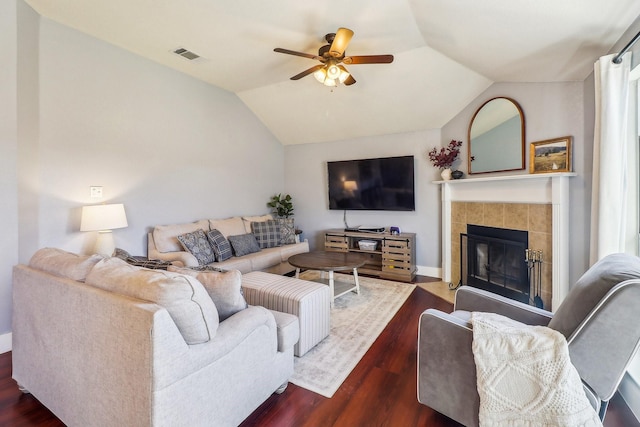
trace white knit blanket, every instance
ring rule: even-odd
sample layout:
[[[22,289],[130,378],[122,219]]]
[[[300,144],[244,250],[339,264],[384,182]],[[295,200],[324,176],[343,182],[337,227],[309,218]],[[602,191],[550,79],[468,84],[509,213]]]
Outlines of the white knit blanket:
[[[555,426],[580,427],[602,426],[601,422],[587,399],[579,376],[574,366],[570,362],[567,343],[563,335],[547,327],[526,325],[497,314],[473,312],[472,316],[473,332],[473,351],[477,372],[477,385],[480,398],[479,422],[482,427],[490,426],[545,427]]]

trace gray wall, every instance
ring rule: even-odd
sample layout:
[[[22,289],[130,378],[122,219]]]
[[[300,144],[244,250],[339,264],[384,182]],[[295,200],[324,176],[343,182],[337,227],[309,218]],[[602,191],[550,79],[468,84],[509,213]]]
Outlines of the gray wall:
[[[472,102],[458,115],[442,128],[442,144],[447,143],[451,138],[464,139],[462,158],[466,160],[460,168],[466,171],[466,162],[468,150],[467,132],[471,118],[478,108],[488,99],[499,96],[512,98],[519,103],[523,111],[525,123],[525,137],[526,169],[521,171],[485,174],[471,176],[495,176],[528,173],[529,155],[529,143],[565,136],[573,136],[573,170],[579,175],[570,179],[570,206],[571,212],[570,249],[570,263],[569,274],[571,283],[576,281],[588,266],[590,190],[591,181],[590,174],[591,167],[592,131],[590,136],[585,134],[587,128],[593,127],[593,120],[589,125],[585,123],[585,97],[586,84],[582,82],[568,82],[566,83],[500,83],[494,84]]]
[[[240,214],[267,213],[266,203],[271,195],[282,190],[284,161],[282,146],[233,93],[222,90],[42,18],[40,28],[40,131],[36,155],[39,159],[38,174],[38,227],[37,246],[55,246],[74,251],[88,251],[96,234],[78,232],[81,205],[105,202],[124,203],[129,223],[129,228],[114,231],[115,243],[135,254],[146,254],[146,230],[157,224],[183,222],[204,218],[220,218]],[[103,186],[104,199],[89,199],[91,185]]]
[[[360,225],[377,226],[399,226],[403,231],[417,233],[417,248],[416,253],[418,265],[432,268],[422,274],[437,274],[436,270],[440,268],[440,246],[439,235],[440,211],[439,188],[431,182],[441,179],[438,170],[431,166],[426,154],[432,147],[440,145],[440,130],[429,131],[363,138],[338,142],[285,146],[285,189],[294,198],[296,213],[296,224],[302,228],[312,247],[320,250],[323,244],[322,231],[332,228],[343,228],[343,211],[328,210],[327,161],[408,155],[415,155],[415,176],[416,208],[415,212],[357,211],[347,211],[347,220],[350,226]]]
[[[18,132],[17,125],[17,54],[18,42],[17,38],[18,24],[16,1],[2,1],[0,5],[0,54],[3,58],[0,70],[0,195],[2,202],[0,206],[0,220],[3,225],[3,235],[0,241],[0,352],[11,343],[1,335],[11,331],[11,282],[12,266],[17,263],[18,257],[17,249],[18,245],[17,189],[16,185]]]
[[[313,248],[319,249],[322,245],[322,230],[343,227],[343,212],[328,210],[326,161],[413,154],[416,158],[416,212],[398,212],[348,211],[347,216],[349,225],[399,225],[404,231],[417,233],[417,262],[423,274],[438,274],[441,267],[440,241],[441,237],[440,188],[431,182],[440,178],[438,170],[431,165],[426,154],[434,146],[443,146],[452,139],[464,141],[460,158],[452,167],[466,172],[468,126],[473,114],[486,100],[498,96],[505,96],[517,100],[524,112],[527,161],[530,142],[570,135],[574,137],[574,170],[580,175],[572,179],[571,188],[572,222],[572,262],[570,273],[573,281],[585,270],[588,257],[586,246],[588,242],[588,194],[584,174],[591,166],[585,164],[585,144],[589,147],[592,142],[585,142],[583,82],[565,83],[520,83],[494,84],[472,102],[440,130],[391,135],[319,144],[289,146],[285,147],[286,179],[285,188],[296,200],[296,222],[303,228]],[[508,172],[480,175],[484,176],[519,173]]]
[[[236,95],[204,83],[48,20],[42,19],[22,1],[0,2],[0,51],[3,55],[3,65],[0,69],[0,194],[0,215],[4,228],[0,246],[0,352],[10,348],[11,314],[11,268],[19,262],[26,263],[37,248],[51,246],[78,252],[88,252],[95,241],[95,233],[78,232],[82,205],[115,202],[124,203],[129,222],[129,228],[114,230],[115,243],[135,254],[146,255],[146,231],[156,224],[182,222],[205,218],[221,218],[241,214],[249,215],[267,213],[267,199],[284,188],[284,148]],[[104,186],[103,199],[90,199],[89,187],[93,185]]]

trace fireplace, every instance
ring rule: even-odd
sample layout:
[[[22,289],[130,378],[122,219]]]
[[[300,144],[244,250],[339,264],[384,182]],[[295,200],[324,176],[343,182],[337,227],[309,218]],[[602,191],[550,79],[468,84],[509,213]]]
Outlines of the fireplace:
[[[528,274],[528,267],[525,261],[525,254],[528,247],[528,232],[524,231],[468,224],[467,233],[460,235],[461,284],[477,287],[525,303],[530,303],[530,286]]]
[[[460,234],[465,234],[467,224],[473,224],[529,231],[529,246],[544,252],[544,262],[535,264],[541,277],[535,295],[539,295],[547,310],[555,310],[568,293],[569,285],[568,255],[570,222],[569,211],[569,181],[576,173],[563,173],[503,175],[433,182],[441,186],[442,212],[442,279],[453,286],[461,282]]]

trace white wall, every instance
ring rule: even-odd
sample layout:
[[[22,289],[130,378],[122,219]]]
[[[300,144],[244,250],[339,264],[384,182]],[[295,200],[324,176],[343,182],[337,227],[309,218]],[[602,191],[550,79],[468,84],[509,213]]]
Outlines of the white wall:
[[[304,232],[312,248],[321,249],[323,244],[323,231],[330,228],[343,228],[343,211],[328,210],[327,161],[411,155],[415,156],[415,176],[416,210],[412,212],[362,211],[347,211],[347,220],[350,226],[360,225],[381,226],[399,226],[403,231],[416,233],[416,249],[417,264],[428,269],[421,269],[420,274],[436,275],[440,266],[440,234],[438,226],[440,219],[440,202],[439,187],[431,183],[440,178],[438,170],[433,168],[429,162],[426,154],[432,147],[440,145],[440,130],[371,137],[336,142],[285,146],[286,171],[285,176],[285,190],[294,197],[296,223]]]
[[[40,27],[40,112],[40,134],[35,157],[39,158],[37,183],[32,184],[39,189],[37,220],[37,247],[54,246],[81,252],[89,250],[95,238],[95,233],[78,232],[81,205],[108,202],[124,203],[129,223],[129,228],[114,230],[115,244],[134,254],[146,254],[146,230],[157,224],[183,222],[204,218],[220,218],[240,214],[268,213],[266,203],[272,194],[283,191],[283,147],[234,94],[209,85],[43,18]],[[89,187],[93,185],[103,186],[104,199],[89,198]],[[33,178],[23,175],[25,181]]]
[[[474,175],[470,177],[524,173],[528,173],[530,143],[565,136],[573,136],[573,169],[579,176],[570,179],[570,213],[571,217],[570,244],[570,263],[569,270],[570,282],[574,283],[588,267],[588,261],[590,189],[591,180],[590,173],[591,168],[590,155],[593,138],[585,136],[584,87],[583,82],[568,82],[564,83],[496,83],[489,88],[442,128],[442,143],[444,144],[453,138],[465,141],[461,155],[464,160],[460,167],[462,171],[467,171],[468,133],[468,126],[473,115],[482,104],[493,97],[502,96],[510,97],[519,103],[523,111],[525,122],[525,137],[526,169],[522,171]]]

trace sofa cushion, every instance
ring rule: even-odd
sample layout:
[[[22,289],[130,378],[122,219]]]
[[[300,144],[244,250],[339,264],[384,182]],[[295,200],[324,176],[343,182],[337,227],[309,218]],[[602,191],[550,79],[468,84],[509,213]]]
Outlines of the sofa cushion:
[[[254,222],[262,222],[274,219],[272,215],[270,214],[264,214],[266,215],[246,216],[242,217],[243,222],[245,230],[245,233],[252,233],[251,223]]]
[[[273,315],[275,319],[277,328],[278,347],[278,351],[282,352],[298,343],[300,336],[300,327],[298,317],[295,315],[274,310],[269,310]]]
[[[253,271],[251,259],[252,256],[258,254],[250,254],[249,256],[239,257],[232,257],[225,261],[215,263],[216,267],[227,270],[238,270],[244,274]]]
[[[100,255],[79,255],[56,248],[41,248],[32,257],[29,262],[29,266],[36,269],[41,270],[59,277],[67,278],[78,281],[84,281],[89,272],[99,261],[104,257]]]
[[[215,257],[214,252],[206,235],[202,228],[193,232],[184,234],[177,237],[184,249],[193,255],[197,260],[199,265],[206,265],[215,261]]]
[[[130,265],[118,258],[107,258],[96,264],[87,277],[86,283],[105,290],[152,302],[165,308],[175,323],[187,344],[196,344],[208,342],[215,334],[219,324],[219,317],[215,306],[204,287],[196,278],[176,273],[160,270],[151,270]]]
[[[244,257],[249,259],[251,263],[251,271],[263,270],[281,263],[281,247],[276,247],[272,248],[267,248],[260,250],[260,252],[251,254]]]
[[[291,244],[295,243],[295,231],[294,218],[278,218],[277,220],[280,225],[281,237],[281,245]]]
[[[168,252],[174,252],[183,251],[183,248],[177,238],[180,235],[192,232],[198,230],[198,229],[209,230],[209,223],[207,219],[191,223],[170,225],[159,225],[154,227],[153,234],[153,240],[158,251],[163,253]]]
[[[242,234],[240,235],[236,235],[228,236],[228,239],[232,247],[235,256],[243,256],[252,253],[259,252],[260,248],[253,234]]]
[[[240,271],[236,270],[223,271],[207,270],[200,270],[170,266],[169,271],[177,272],[183,274],[189,275],[198,279],[202,284],[213,301],[217,309],[220,322],[234,314],[246,308],[247,304],[243,295],[241,287],[242,281],[242,275]]]
[[[281,233],[281,228],[279,222],[274,220],[266,220],[268,221],[256,222],[251,222],[251,232],[255,237],[261,249],[280,246],[282,238]]]
[[[207,232],[207,237],[215,255],[216,261],[220,262],[228,259],[232,257],[233,255],[230,243],[222,234],[219,230],[215,229]]]
[[[217,229],[227,238],[232,235],[237,235],[246,234],[247,232],[245,229],[243,221],[241,217],[231,217],[233,218],[221,219],[209,219],[209,230]]]

